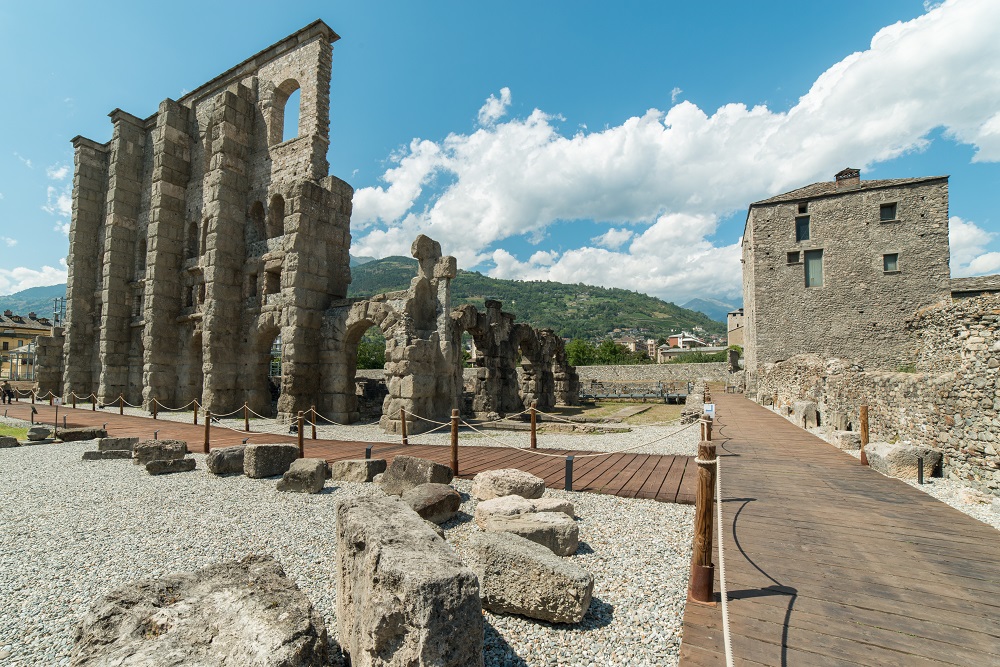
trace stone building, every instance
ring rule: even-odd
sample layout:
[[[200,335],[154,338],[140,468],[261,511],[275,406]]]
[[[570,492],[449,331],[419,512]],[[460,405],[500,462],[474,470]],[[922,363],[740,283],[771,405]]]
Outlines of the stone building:
[[[731,346],[734,345],[743,346],[745,341],[744,336],[744,310],[742,308],[727,312],[727,345]]]
[[[306,409],[319,391],[320,336],[324,312],[334,300],[345,297],[350,279],[349,258],[352,187],[328,173],[329,105],[332,45],[339,35],[318,20],[175,100],[165,99],[155,114],[143,119],[116,108],[110,115],[114,133],[107,144],[76,136],[72,215],[62,389],[110,401],[122,394],[127,402],[149,405],[153,397],[168,405],[182,405],[194,399],[216,412],[231,411],[245,402],[262,414],[271,413],[272,391],[280,391],[279,413]],[[271,386],[268,370],[272,345],[279,336],[282,344],[280,386]],[[299,100],[297,134],[283,135],[289,98]]]
[[[948,176],[862,181],[857,169],[846,169],[837,174],[834,181],[817,183],[749,205],[743,241],[744,327],[747,388],[752,392],[759,367],[803,353],[849,359],[866,368],[893,370],[914,360],[916,340],[906,325],[921,307],[951,298],[948,229]]]

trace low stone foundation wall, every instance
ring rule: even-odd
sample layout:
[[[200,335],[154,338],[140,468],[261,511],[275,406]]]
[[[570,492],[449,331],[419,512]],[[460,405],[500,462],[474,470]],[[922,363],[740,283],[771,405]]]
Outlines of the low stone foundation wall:
[[[782,362],[766,365],[759,374],[756,390],[749,396],[765,406],[776,402],[779,408],[803,400],[816,402],[820,425],[837,430],[859,431],[859,411],[862,404],[869,405],[870,441],[901,442],[932,447],[943,454],[942,467],[944,476],[965,481],[985,492],[1000,496],[1000,457],[997,449],[1000,438],[1000,399],[996,372],[985,359],[981,369],[975,363],[953,372],[882,372],[866,371],[842,359],[823,359],[815,355],[799,355]]]
[[[663,364],[604,366],[580,366],[576,367],[581,383],[588,383],[592,380],[600,382],[618,383],[693,382],[701,381],[714,382],[725,382],[730,379],[729,364],[722,362],[716,363],[686,364]],[[384,373],[380,368],[371,370],[358,370],[356,376],[362,378],[383,379]],[[466,386],[474,381],[477,368],[465,368],[463,372]],[[518,368],[519,377],[522,371]]]

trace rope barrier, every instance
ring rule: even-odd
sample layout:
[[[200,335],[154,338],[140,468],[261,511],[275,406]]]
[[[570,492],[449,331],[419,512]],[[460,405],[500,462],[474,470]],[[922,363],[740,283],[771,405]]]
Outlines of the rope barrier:
[[[427,418],[408,411],[407,412],[407,417],[413,417],[414,420],[419,419],[427,422],[441,425],[450,426],[450,422],[442,422]]]
[[[721,458],[717,457],[714,459],[708,460],[696,458],[695,463],[700,466],[716,465],[715,499],[717,516],[720,594],[721,603],[725,654],[727,667],[733,667],[733,657],[728,609],[728,598],[726,578],[723,539],[725,533],[722,514]]]
[[[173,412],[185,411],[193,405],[197,401],[193,400],[187,404],[181,407],[175,408],[169,407],[165,405],[158,401],[157,402],[158,409]]]

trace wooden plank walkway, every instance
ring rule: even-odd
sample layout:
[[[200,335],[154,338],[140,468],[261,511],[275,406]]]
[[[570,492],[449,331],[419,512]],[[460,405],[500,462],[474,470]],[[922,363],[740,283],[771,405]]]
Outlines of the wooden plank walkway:
[[[667,456],[627,453],[575,459],[573,490],[685,504],[694,504],[695,465],[691,456]],[[470,478],[485,470],[515,468],[534,474],[544,479],[547,487],[561,489],[565,486],[565,455],[589,455],[595,452],[549,449],[537,450],[560,456],[541,456],[528,450],[498,447],[462,446],[460,433],[459,448],[459,477]],[[157,429],[161,439],[186,440],[191,451],[203,451],[204,425],[117,414],[117,409],[92,411],[88,408],[61,407],[59,411],[59,422],[66,415],[68,426],[100,426],[106,422],[109,436],[152,438]],[[357,442],[333,440],[310,440],[307,427],[304,449],[306,456],[324,458],[329,461],[364,458],[366,447],[373,445],[372,457],[390,460],[398,454],[429,459],[450,466],[450,446]],[[297,442],[296,436],[250,433],[212,426],[210,438],[211,448],[239,445],[248,436],[252,442]],[[22,401],[4,407],[11,417],[29,420],[32,404]],[[34,421],[53,424],[56,408],[40,403],[33,406],[38,412]]]
[[[718,394],[715,438],[721,461],[725,550],[733,651],[736,665],[1000,666],[1000,532],[897,480],[884,477],[839,450],[740,395]],[[684,614],[681,667],[725,666],[720,609],[688,602]]]

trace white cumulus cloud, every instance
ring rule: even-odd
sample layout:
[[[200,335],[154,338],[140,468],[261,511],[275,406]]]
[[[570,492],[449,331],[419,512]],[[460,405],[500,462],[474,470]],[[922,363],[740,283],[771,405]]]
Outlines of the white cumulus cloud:
[[[480,125],[485,126],[493,125],[498,120],[504,116],[511,102],[511,91],[507,86],[500,89],[500,97],[498,98],[491,94],[485,103],[480,109],[478,113],[478,120]]]
[[[991,274],[1000,271],[1000,252],[988,251],[987,247],[998,234],[985,230],[972,222],[964,220],[956,216],[951,216],[949,220],[949,238],[951,257],[951,272],[953,277],[962,277]]]
[[[715,221],[761,198],[820,180],[827,181],[843,166],[868,167],[925,147],[933,131],[943,128],[949,138],[974,147],[976,161],[1000,161],[1000,2],[989,0],[949,0],[911,21],[895,23],[877,32],[867,50],[854,53],[828,68],[787,112],[734,102],[709,112],[685,100],[666,110],[648,109],[602,131],[563,133],[559,116],[539,110],[501,122],[511,96],[490,97],[480,111],[480,126],[469,134],[453,133],[441,141],[413,140],[383,176],[386,186],[360,188],[355,195],[355,253],[373,256],[406,253],[415,233],[430,234],[466,268],[491,259],[496,275],[590,282],[633,288],[676,299],[679,289],[690,290],[700,281],[738,293],[740,268],[737,247],[714,245]],[[553,263],[523,262],[496,247],[512,236],[539,239],[553,223],[571,224],[578,219],[607,224],[610,231],[561,254]],[[623,224],[652,225],[621,250],[611,245]]]
[[[53,165],[46,168],[46,174],[49,179],[60,181],[65,179],[71,174],[71,168],[65,164],[58,165]]]
[[[64,283],[67,279],[66,261],[62,258],[59,263],[61,268],[55,268],[47,265],[38,270],[25,267],[18,267],[11,269],[0,269],[0,295],[12,294],[33,287],[46,286]]]
[[[18,241],[10,237],[0,236],[0,242],[2,242],[8,247],[13,247],[17,245]]]
[[[591,242],[597,246],[613,250],[620,248],[625,243],[632,238],[634,233],[630,230],[623,228],[619,229],[611,228],[604,234],[591,238]]]

